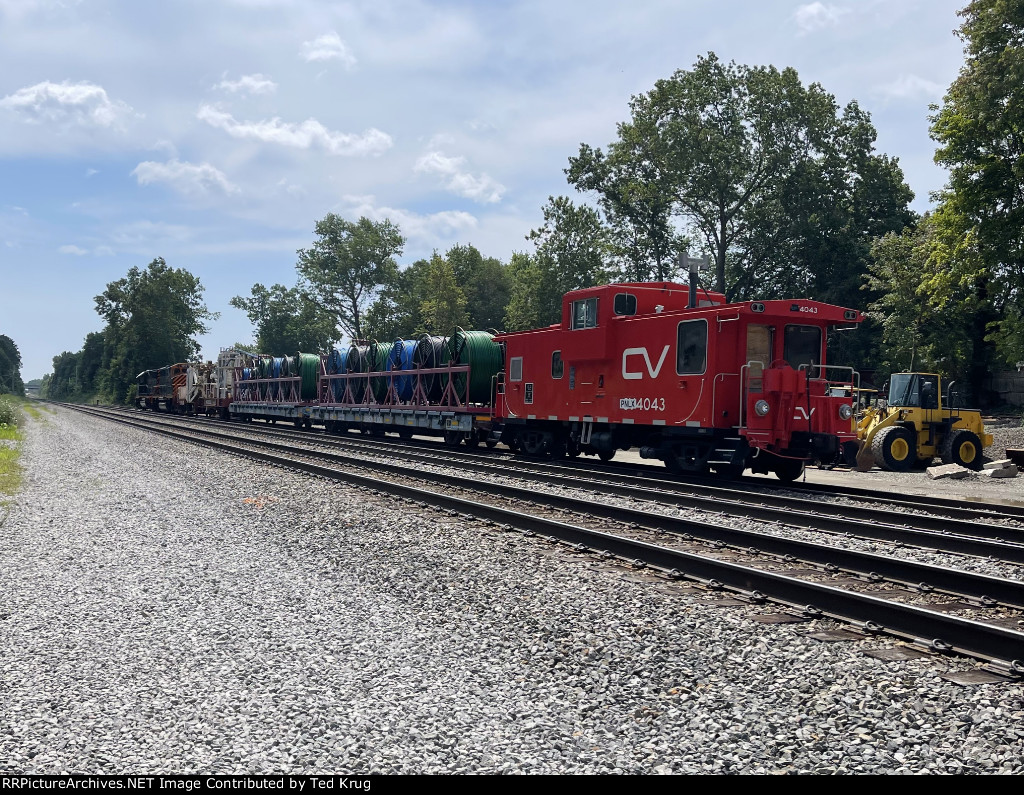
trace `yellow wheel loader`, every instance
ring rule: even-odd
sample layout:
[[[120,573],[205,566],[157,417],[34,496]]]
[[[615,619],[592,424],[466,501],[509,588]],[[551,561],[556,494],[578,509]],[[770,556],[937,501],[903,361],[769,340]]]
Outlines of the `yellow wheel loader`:
[[[985,432],[980,410],[954,407],[958,402],[950,387],[943,393],[940,375],[921,373],[898,373],[891,376],[886,398],[861,409],[856,420],[859,448],[856,457],[857,470],[867,471],[874,465],[889,471],[906,471],[915,466],[927,467],[937,455],[944,464],[954,463],[975,470],[982,469],[984,448],[992,445],[993,437]]]

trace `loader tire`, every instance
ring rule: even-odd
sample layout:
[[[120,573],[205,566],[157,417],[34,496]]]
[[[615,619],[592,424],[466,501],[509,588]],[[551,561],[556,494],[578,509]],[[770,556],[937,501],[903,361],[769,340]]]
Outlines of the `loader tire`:
[[[944,464],[956,464],[976,471],[982,469],[983,459],[983,448],[979,437],[973,432],[966,430],[954,430],[945,437],[940,446],[940,457]]]
[[[911,433],[902,427],[889,427],[881,430],[874,438],[870,446],[876,462],[882,469],[899,472],[904,472],[909,470],[917,458]]]

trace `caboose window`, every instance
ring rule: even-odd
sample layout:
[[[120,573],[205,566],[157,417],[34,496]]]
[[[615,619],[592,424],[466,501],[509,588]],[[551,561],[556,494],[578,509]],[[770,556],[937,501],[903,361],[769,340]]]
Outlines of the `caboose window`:
[[[678,375],[703,374],[706,370],[708,325],[706,319],[687,321],[679,323],[677,334],[677,364],[676,371]]]
[[[571,329],[580,329],[593,328],[597,326],[598,297],[579,300],[572,302],[571,307],[572,312],[571,325]]]
[[[554,379],[562,379],[564,372],[564,363],[561,357],[560,351],[555,351],[552,353],[551,368],[551,377]]]
[[[787,325],[785,329],[783,358],[792,368],[797,369],[804,365],[811,369],[822,362],[821,349],[821,329],[814,326]],[[815,372],[810,372],[810,376],[815,376]]]
[[[518,382],[522,381],[523,375],[523,357],[514,357],[510,359],[509,366],[509,381]]]
[[[620,316],[631,316],[636,314],[637,306],[636,296],[631,294],[620,294],[615,295],[613,307],[613,314]]]

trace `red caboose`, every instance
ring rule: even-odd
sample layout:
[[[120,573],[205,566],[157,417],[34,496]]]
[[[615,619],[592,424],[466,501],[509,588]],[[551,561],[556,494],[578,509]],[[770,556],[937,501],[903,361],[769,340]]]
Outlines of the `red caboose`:
[[[748,467],[757,472],[775,472],[782,480],[798,477],[806,460],[835,461],[844,443],[855,441],[851,395],[858,377],[852,369],[827,366],[826,338],[829,328],[851,328],[864,319],[858,311],[803,299],[728,304],[722,294],[699,290],[699,300],[690,301],[687,285],[662,282],[615,284],[575,291],[564,295],[562,323],[548,328],[500,335],[496,339],[505,345],[504,393],[498,407],[505,417],[503,441],[530,454],[593,453],[607,460],[619,449],[639,448],[642,457],[662,460],[673,470],[737,475]]]

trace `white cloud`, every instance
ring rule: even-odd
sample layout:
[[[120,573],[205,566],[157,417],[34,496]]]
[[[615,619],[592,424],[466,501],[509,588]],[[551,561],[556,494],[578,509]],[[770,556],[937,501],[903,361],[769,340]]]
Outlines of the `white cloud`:
[[[836,26],[844,15],[850,13],[850,9],[841,6],[829,5],[817,1],[798,7],[794,14],[794,18],[802,34],[806,34],[822,28]]]
[[[388,219],[397,224],[408,239],[422,242],[428,248],[462,234],[477,227],[477,218],[469,213],[461,211],[444,211],[424,215],[396,208],[376,205],[374,195],[358,196],[347,195],[342,198],[347,207],[346,215],[353,217],[366,217],[376,221]]]
[[[229,114],[209,105],[202,105],[197,114],[198,118],[236,138],[247,138],[302,149],[319,147],[334,155],[344,156],[377,155],[391,148],[393,144],[391,136],[372,127],[361,134],[342,133],[329,130],[312,117],[299,124],[283,122],[276,117],[267,121],[237,121]]]
[[[149,149],[163,154],[167,157],[173,159],[177,158],[178,153],[177,148],[173,142],[166,139],[160,139],[153,144]]]
[[[165,244],[182,243],[192,237],[192,230],[185,226],[163,222],[154,222],[147,220],[142,220],[118,226],[111,235],[112,241],[120,246],[132,249],[139,248],[143,250],[150,250],[154,245]]]
[[[341,61],[344,66],[349,69],[355,66],[357,60],[346,44],[337,33],[332,31],[315,39],[303,43],[300,52],[301,57],[307,62],[337,60]]]
[[[421,173],[436,174],[440,176],[447,189],[461,196],[483,203],[496,203],[501,201],[505,187],[483,172],[477,177],[464,169],[465,157],[450,157],[436,150],[424,155],[415,163],[414,171]]]
[[[23,88],[0,100],[0,109],[6,109],[16,113],[29,123],[56,122],[111,128],[120,126],[123,120],[133,115],[132,107],[123,102],[111,100],[102,87],[88,82],[71,83],[66,81],[59,84],[47,81]]]
[[[87,255],[88,251],[75,245],[63,245],[58,248],[58,252],[62,254],[80,256]]]
[[[234,93],[261,94],[273,93],[278,87],[274,81],[264,75],[258,73],[249,75],[244,75],[234,81],[225,79],[215,85],[214,88]]]
[[[97,169],[93,168],[88,168],[85,173],[85,177],[89,178],[100,172]]]
[[[933,99],[942,98],[946,90],[943,85],[911,74],[912,75],[902,75],[893,82],[875,87],[874,92],[879,95],[891,100],[920,98]]]
[[[37,11],[48,11],[56,8],[62,11],[66,11],[66,6],[79,4],[82,0],[0,0],[0,16],[7,16],[13,18],[23,17]]]
[[[131,173],[141,185],[164,182],[183,194],[207,193],[211,191],[229,194],[239,192],[239,188],[231,183],[223,173],[213,166],[207,163],[197,165],[175,159],[164,163],[149,161],[141,162]]]

